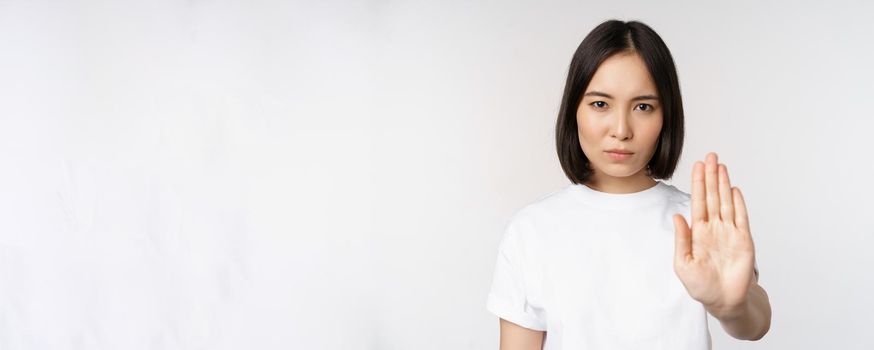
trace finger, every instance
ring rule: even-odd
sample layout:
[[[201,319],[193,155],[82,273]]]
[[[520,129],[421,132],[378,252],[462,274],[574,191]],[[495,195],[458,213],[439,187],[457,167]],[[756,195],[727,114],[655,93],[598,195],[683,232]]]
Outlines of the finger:
[[[741,227],[746,228],[749,232],[749,224],[747,208],[741,192],[738,187],[732,187],[733,196],[733,200],[735,212],[734,220],[737,227]]]
[[[719,200],[717,170],[717,155],[713,152],[709,152],[706,157],[705,172],[704,179],[705,177],[705,190],[707,210],[707,221],[718,220],[720,219],[719,208],[720,203]]]
[[[691,212],[691,219],[692,223],[706,220],[705,188],[704,179],[704,164],[697,160],[693,165],[692,177]]]
[[[675,230],[675,265],[684,265],[691,255],[691,232],[684,217],[680,214],[674,214],[673,218]]]
[[[728,174],[727,167],[723,164],[719,164],[718,170],[719,180],[719,191],[721,203],[720,204],[720,215],[724,222],[725,221],[734,224],[734,208],[732,198],[732,191]]]

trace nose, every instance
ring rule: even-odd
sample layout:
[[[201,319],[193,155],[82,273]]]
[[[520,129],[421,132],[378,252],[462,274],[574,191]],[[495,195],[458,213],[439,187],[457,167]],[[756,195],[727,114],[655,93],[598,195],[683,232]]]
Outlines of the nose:
[[[612,130],[612,136],[618,138],[621,140],[631,139],[632,135],[629,123],[627,119],[629,114],[626,112],[620,112],[614,120],[614,124]]]

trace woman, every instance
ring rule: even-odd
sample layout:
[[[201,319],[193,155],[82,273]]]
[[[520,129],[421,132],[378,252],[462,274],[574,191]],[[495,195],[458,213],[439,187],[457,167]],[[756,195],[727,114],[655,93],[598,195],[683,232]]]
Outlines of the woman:
[[[581,43],[571,61],[556,128],[557,153],[562,167],[571,184],[516,211],[502,237],[486,309],[499,317],[502,349],[710,349],[711,341],[706,314],[711,313],[733,338],[758,340],[769,330],[771,312],[767,293],[758,283],[758,273],[746,209],[740,190],[730,185],[727,170],[712,152],[693,164],[691,195],[659,180],[672,178],[683,147],[684,117],[676,70],[668,47],[652,29],[641,22],[609,20],[596,27]]]

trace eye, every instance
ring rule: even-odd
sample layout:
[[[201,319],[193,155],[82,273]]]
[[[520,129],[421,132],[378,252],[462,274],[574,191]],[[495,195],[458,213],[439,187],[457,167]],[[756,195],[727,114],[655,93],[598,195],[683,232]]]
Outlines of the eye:
[[[604,108],[606,105],[607,104],[603,101],[596,101],[589,104],[592,105],[593,105],[598,109]]]
[[[645,104],[640,104],[637,106],[645,106],[648,107],[644,110],[648,111],[651,111],[655,108],[651,105],[647,104],[643,103]]]

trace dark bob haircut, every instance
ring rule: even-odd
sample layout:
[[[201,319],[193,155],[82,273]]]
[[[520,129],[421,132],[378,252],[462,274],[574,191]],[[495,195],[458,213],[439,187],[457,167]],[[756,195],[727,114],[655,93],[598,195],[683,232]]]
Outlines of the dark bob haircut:
[[[594,173],[580,145],[577,120],[577,110],[582,96],[600,64],[605,60],[615,54],[631,52],[639,55],[645,63],[658,91],[660,103],[663,107],[663,123],[655,151],[647,166],[648,175],[655,179],[671,179],[682,152],[684,136],[684,117],[681,97],[676,70],[672,57],[666,45],[658,34],[647,25],[637,21],[625,22],[613,19],[603,22],[591,31],[583,40],[572,57],[557,120],[555,133],[558,158],[565,174],[574,183],[581,184],[587,182]]]

